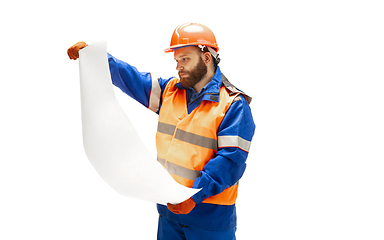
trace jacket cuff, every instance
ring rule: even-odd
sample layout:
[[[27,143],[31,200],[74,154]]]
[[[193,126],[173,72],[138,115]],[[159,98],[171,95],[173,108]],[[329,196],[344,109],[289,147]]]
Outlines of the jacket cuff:
[[[197,193],[191,197],[195,202],[197,204],[199,204],[203,202],[204,200],[204,198],[198,194],[202,191],[199,192]]]

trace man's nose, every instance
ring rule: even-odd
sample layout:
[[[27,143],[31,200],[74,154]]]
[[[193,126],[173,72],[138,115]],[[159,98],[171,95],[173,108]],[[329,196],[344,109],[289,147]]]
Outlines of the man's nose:
[[[183,70],[185,68],[179,63],[177,63],[176,70],[179,71]]]

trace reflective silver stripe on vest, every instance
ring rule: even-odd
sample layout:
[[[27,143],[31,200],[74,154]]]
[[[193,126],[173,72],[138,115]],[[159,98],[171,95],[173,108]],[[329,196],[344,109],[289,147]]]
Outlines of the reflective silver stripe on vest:
[[[163,166],[165,166],[165,168],[168,172],[176,175],[190,180],[194,180],[200,177],[200,171],[194,170],[189,169],[170,162],[167,162],[165,165],[165,160],[160,158],[157,158],[158,162]]]
[[[216,150],[217,152],[217,140],[199,135],[189,132],[184,131],[180,129],[177,129],[175,136],[175,138],[182,141],[187,142],[191,144],[210,149]]]
[[[185,131],[178,128],[175,135],[175,139],[189,143],[195,145],[206,148],[216,150],[217,152],[217,140],[199,135]],[[158,122],[158,127],[157,131],[165,134],[172,135],[174,134],[176,127],[176,126],[169,124]]]
[[[175,131],[176,127],[176,126],[173,125],[160,122],[158,122],[158,126],[157,131],[168,135],[172,135],[172,137]]]
[[[218,144],[219,148],[224,147],[237,147],[247,152],[249,152],[251,144],[251,142],[244,139],[238,136],[218,136]]]
[[[157,112],[159,109],[160,97],[161,93],[161,89],[159,84],[158,81],[161,78],[156,75],[151,73],[151,91],[149,99],[149,104],[148,108],[154,112]]]

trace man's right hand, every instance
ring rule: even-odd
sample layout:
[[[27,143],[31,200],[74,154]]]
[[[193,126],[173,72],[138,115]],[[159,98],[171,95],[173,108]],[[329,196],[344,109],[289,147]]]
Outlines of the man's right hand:
[[[80,50],[85,47],[89,45],[84,42],[79,42],[70,47],[67,51],[67,53],[70,59],[75,60],[79,58],[79,50]]]

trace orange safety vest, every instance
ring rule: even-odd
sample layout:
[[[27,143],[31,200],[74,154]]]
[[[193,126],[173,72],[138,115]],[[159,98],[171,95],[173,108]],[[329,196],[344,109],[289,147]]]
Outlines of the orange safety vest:
[[[158,160],[178,183],[191,188],[196,178],[198,178],[205,165],[214,157],[218,150],[218,140],[217,131],[226,113],[234,99],[241,93],[238,92],[230,94],[228,89],[221,85],[219,102],[204,101],[188,115],[186,90],[175,87],[175,84],[180,81],[177,79],[172,79],[167,85],[162,95],[163,99],[162,106],[159,113],[158,129],[156,134],[157,156]],[[207,203],[223,205],[233,205],[236,201],[238,190],[238,182],[219,194],[209,197],[202,202]]]

